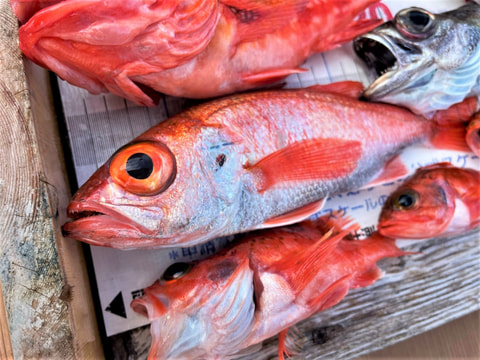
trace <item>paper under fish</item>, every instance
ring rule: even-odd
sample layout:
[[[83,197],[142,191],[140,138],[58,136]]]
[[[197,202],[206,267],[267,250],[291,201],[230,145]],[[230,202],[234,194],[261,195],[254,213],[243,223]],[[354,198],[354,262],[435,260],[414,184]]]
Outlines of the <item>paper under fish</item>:
[[[61,78],[94,94],[109,92],[143,105],[153,106],[158,95],[153,90],[175,96],[194,98],[208,98],[274,83],[293,73],[306,71],[298,68],[311,53],[330,50],[379,25],[380,19],[354,19],[360,13],[379,0],[288,0],[284,1],[234,0],[168,0],[164,1],[144,0],[65,0],[40,11],[19,29],[20,48],[28,58],[58,74]]]
[[[217,255],[193,264],[181,263],[172,265],[158,281],[145,290],[145,295],[130,304],[134,310],[147,316],[151,322],[152,343],[148,359],[231,359],[238,353],[244,354],[255,350],[254,346],[269,337],[279,334],[279,358],[284,359],[284,351],[288,351],[288,328],[300,321],[339,302],[347,293],[349,289],[368,286],[383,275],[375,263],[382,258],[400,256],[406,254],[396,247],[394,240],[376,234],[366,240],[356,241],[348,239],[349,227],[343,230],[334,226],[346,219],[328,220],[324,217],[288,227],[265,230],[244,235],[239,241]],[[334,223],[333,233],[329,231]]]
[[[389,105],[369,103],[357,100],[364,87],[359,83],[344,82],[304,89],[268,91],[237,95],[199,105],[158,124],[117,151],[77,192],[68,207],[68,216],[74,220],[65,224],[63,230],[67,236],[96,245],[128,249],[147,247],[190,246],[218,237],[261,228],[290,224],[305,219],[319,211],[329,195],[359,188],[372,181],[396,178],[406,174],[403,164],[390,160],[409,145],[439,138],[444,132],[439,132],[435,121],[429,121],[405,109]],[[452,148],[456,140],[448,128],[446,140]],[[462,104],[468,109],[476,108],[476,100],[471,99]],[[464,132],[459,140],[465,149]],[[472,109],[465,117],[471,118]]]
[[[440,109],[445,109],[456,103],[461,102],[467,95],[477,95],[480,90],[480,4],[471,2],[457,9],[439,14],[434,14],[426,10],[416,7],[405,9],[396,14],[395,18],[374,30],[355,39],[354,48],[357,54],[371,70],[376,79],[364,92],[364,97],[370,100],[402,105],[417,113],[430,116]]]
[[[382,235],[395,238],[420,239],[442,236],[462,234],[480,225],[480,171],[472,169],[455,167],[449,163],[437,163],[420,169],[391,195],[387,198],[379,219],[378,230]]]

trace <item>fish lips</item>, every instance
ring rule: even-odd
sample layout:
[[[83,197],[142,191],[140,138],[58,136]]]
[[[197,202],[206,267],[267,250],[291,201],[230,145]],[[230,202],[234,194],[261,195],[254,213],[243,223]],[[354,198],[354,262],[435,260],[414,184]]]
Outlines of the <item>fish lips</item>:
[[[67,215],[74,220],[64,224],[62,228],[63,235],[92,245],[116,248],[121,249],[133,249],[143,247],[154,247],[158,240],[155,235],[154,231],[134,222],[127,217],[104,206],[95,203],[83,202],[72,202],[67,209]]]
[[[429,79],[431,75],[429,68],[429,64],[421,47],[403,39],[391,23],[386,23],[377,29],[371,32],[358,37],[354,41],[354,49],[356,54],[365,64],[375,79],[364,91],[363,96],[369,100],[381,100],[385,97],[397,91],[402,91],[406,89],[424,85]]]

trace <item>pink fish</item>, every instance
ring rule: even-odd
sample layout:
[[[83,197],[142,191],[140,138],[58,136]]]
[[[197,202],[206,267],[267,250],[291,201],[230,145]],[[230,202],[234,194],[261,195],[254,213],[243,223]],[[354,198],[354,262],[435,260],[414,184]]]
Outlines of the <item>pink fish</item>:
[[[300,321],[334,305],[344,298],[349,289],[368,286],[381,277],[382,273],[375,263],[382,258],[401,256],[406,254],[396,247],[394,240],[375,234],[370,238],[360,241],[348,240],[348,232],[353,228],[345,226],[346,230],[339,229],[337,224],[345,225],[346,219],[328,220],[324,217],[312,222],[306,222],[288,227],[265,230],[244,235],[239,241],[220,253],[209,258],[192,264],[180,263],[167,268],[162,278],[146,289],[143,297],[133,301],[131,305],[134,310],[147,316],[151,322],[152,343],[148,359],[229,359],[239,352],[253,351],[250,347],[279,333],[279,358],[284,360],[284,352],[288,352],[286,341],[288,328]]]
[[[34,14],[42,9],[60,2],[63,0],[10,0],[10,5],[15,15],[19,20],[23,24],[31,18]]]
[[[440,138],[444,134],[435,123],[396,106],[359,101],[358,96],[364,87],[359,83],[345,82],[299,90],[271,91],[237,95],[199,105],[158,124],[117,151],[77,192],[68,207],[68,216],[74,220],[65,224],[63,230],[67,236],[96,245],[127,249],[147,247],[190,246],[217,237],[261,228],[291,224],[307,218],[320,210],[329,195],[362,187],[374,181],[396,178],[407,173],[401,162],[391,160],[407,146]],[[475,109],[477,100],[470,99],[462,105]],[[450,136],[445,142],[453,148],[455,140]],[[465,147],[464,133],[457,139]]]
[[[438,163],[418,169],[415,174],[396,190],[387,200],[381,213],[378,226],[378,230],[382,235],[395,238],[421,239],[442,236],[462,234],[471,229],[480,225],[480,172],[476,170],[455,167],[449,163]]]
[[[293,73],[303,72],[299,67],[310,54],[334,48],[381,23],[380,19],[353,19],[360,13],[379,0],[350,0],[344,1],[322,0],[220,0],[109,0],[66,0],[37,12],[19,31],[20,48],[28,58],[58,74],[61,78],[94,94],[109,92],[143,105],[154,106],[159,92],[176,96],[195,98],[208,98],[274,83]]]

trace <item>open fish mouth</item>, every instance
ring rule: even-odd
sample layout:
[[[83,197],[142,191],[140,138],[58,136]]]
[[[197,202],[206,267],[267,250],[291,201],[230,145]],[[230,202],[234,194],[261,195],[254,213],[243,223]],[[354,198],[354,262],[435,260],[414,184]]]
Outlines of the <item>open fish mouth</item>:
[[[398,70],[398,63],[397,58],[391,45],[380,36],[373,34],[368,34],[357,38],[354,42],[354,49],[356,53],[364,62],[370,71],[372,76],[376,78],[380,77],[389,72]]]
[[[130,248],[135,244],[139,243],[139,239],[142,239],[141,243],[142,247],[157,241],[152,230],[148,229],[125,216],[108,208],[98,204],[84,202],[70,203],[66,214],[73,220],[64,224],[62,228],[63,235],[92,245],[113,247],[114,248]]]

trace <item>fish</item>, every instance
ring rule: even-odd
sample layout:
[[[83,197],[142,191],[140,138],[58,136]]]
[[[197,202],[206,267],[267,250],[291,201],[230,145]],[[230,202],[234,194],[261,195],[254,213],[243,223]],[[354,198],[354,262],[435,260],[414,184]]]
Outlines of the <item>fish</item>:
[[[217,97],[277,83],[289,75],[306,71],[300,67],[310,54],[330,50],[381,24],[381,19],[354,18],[379,0],[348,0],[344,1],[322,0],[240,0],[167,0],[163,1],[141,0],[65,0],[34,14],[19,30],[19,45],[24,55],[39,65],[51,70],[64,80],[93,94],[109,92],[140,105],[155,106],[161,97],[160,93],[179,97],[201,99]]]
[[[10,0],[10,5],[15,15],[21,24],[26,23],[34,14],[42,9],[60,2],[61,0]]]
[[[439,110],[447,109],[453,104],[461,102],[465,97],[478,94],[480,90],[480,4],[471,2],[454,10],[438,14],[434,14],[422,8],[412,7],[399,11],[392,20],[365,34],[361,35],[354,40],[354,50],[358,57],[363,60],[375,80],[365,89],[363,96],[368,100],[394,104],[406,107],[416,113],[431,117]]]
[[[480,171],[469,168],[459,168],[447,162],[442,162],[420,168],[402,185],[388,197],[380,214],[377,228],[380,235],[401,239],[425,239],[442,236],[460,235],[479,226],[480,222]]]
[[[476,114],[470,121],[466,129],[466,141],[471,150],[475,155],[480,156],[480,112]]]
[[[449,127],[439,128],[436,123],[397,106],[365,102],[358,99],[364,85],[358,82],[347,81],[301,89],[261,91],[232,95],[192,107],[151,128],[115,152],[76,192],[67,208],[67,214],[72,220],[63,225],[63,235],[95,245],[123,249],[190,246],[202,243],[214,238],[261,228],[286,225],[301,221],[318,212],[330,195],[383,182],[406,175],[408,171],[396,155],[411,144],[430,143],[435,147],[466,148],[464,131],[457,139]],[[469,109],[476,108],[477,100],[469,97],[462,105]],[[436,141],[446,133],[446,140]]]
[[[144,295],[131,302],[131,309],[149,318],[152,340],[148,359],[228,359],[255,350],[255,345],[268,338],[279,334],[278,358],[284,360],[284,353],[292,353],[292,349],[287,344],[295,341],[288,329],[298,322],[335,305],[345,297],[349,289],[366,287],[384,275],[376,264],[381,258],[402,256],[408,254],[396,247],[395,240],[375,234],[364,240],[351,240],[349,233],[356,227],[346,218],[330,218],[326,215],[316,220],[279,228],[261,230],[243,235],[220,253],[194,263],[176,263],[167,268],[161,278],[144,290]]]

